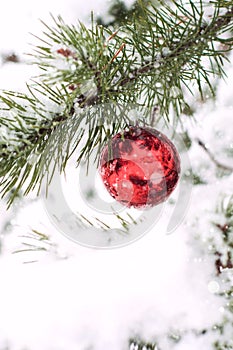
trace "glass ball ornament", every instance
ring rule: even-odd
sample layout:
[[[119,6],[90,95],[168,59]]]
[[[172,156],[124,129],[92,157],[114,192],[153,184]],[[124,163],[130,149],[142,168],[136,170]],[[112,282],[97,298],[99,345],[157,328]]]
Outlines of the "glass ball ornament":
[[[116,134],[103,149],[100,159],[99,172],[105,186],[110,195],[124,206],[138,208],[145,208],[157,205],[165,201],[171,194],[174,190],[179,180],[180,168],[180,158],[177,150],[172,142],[163,134],[158,130],[136,126],[131,126],[128,130]]]

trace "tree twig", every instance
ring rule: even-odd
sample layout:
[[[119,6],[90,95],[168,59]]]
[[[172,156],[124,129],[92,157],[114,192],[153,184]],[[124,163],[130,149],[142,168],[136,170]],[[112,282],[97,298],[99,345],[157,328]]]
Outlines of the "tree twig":
[[[204,143],[204,142],[197,138],[196,141],[197,141],[199,146],[207,153],[209,157],[217,167],[222,169],[225,170],[232,172],[233,172],[233,167],[223,164],[217,160],[210,150],[207,147]]]

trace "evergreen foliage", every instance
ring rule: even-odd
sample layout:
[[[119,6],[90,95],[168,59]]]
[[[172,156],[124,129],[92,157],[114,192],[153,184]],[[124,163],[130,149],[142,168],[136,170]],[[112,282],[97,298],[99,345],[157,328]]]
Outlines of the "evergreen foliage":
[[[10,204],[25,184],[25,195],[47,178],[48,183],[53,173],[48,174],[51,160],[63,171],[70,156],[76,149],[79,143],[84,140],[77,161],[88,161],[91,153],[96,146],[100,152],[102,146],[117,132],[130,124],[129,110],[136,105],[138,110],[147,108],[148,113],[142,114],[143,123],[150,124],[154,109],[168,123],[177,123],[182,112],[191,109],[186,98],[187,91],[192,92],[195,85],[203,99],[207,85],[214,95],[212,76],[224,76],[223,64],[227,59],[227,54],[232,48],[233,43],[232,28],[233,9],[232,1],[219,0],[211,3],[212,10],[205,8],[205,3],[200,0],[196,2],[190,0],[186,2],[161,3],[160,7],[137,1],[137,10],[131,20],[126,22],[115,31],[101,25],[96,24],[92,16],[92,25],[89,29],[80,22],[77,26],[65,24],[61,17],[54,19],[54,27],[49,27],[44,23],[45,31],[34,51],[33,62],[41,68],[42,74],[29,85],[27,94],[5,91],[0,93],[0,126],[1,136],[0,153],[1,165],[0,176],[1,180],[0,185],[2,196],[8,194]],[[83,139],[87,127],[88,140]]]

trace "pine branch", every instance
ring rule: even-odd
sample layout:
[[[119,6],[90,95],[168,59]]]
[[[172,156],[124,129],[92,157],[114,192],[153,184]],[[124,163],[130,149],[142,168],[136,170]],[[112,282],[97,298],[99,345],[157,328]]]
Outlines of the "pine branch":
[[[188,107],[188,103],[184,99],[183,88],[187,87],[191,91],[190,82],[196,82],[203,98],[203,85],[207,84],[214,95],[210,80],[210,74],[225,75],[222,66],[226,51],[232,48],[232,38],[225,39],[221,38],[221,34],[232,28],[233,9],[231,8],[223,15],[219,15],[220,7],[216,6],[216,10],[208,25],[204,20],[203,5],[200,1],[200,9],[190,1],[192,8],[192,13],[176,3],[176,12],[167,6],[162,9],[144,9],[144,16],[127,25],[118,32],[113,33],[100,27],[93,28],[91,33],[82,26],[79,33],[76,28],[67,27],[60,18],[58,25],[60,34],[51,29],[53,36],[47,35],[61,45],[72,48],[67,56],[67,50],[65,56],[70,64],[74,64],[75,74],[69,70],[54,70],[53,78],[45,74],[46,82],[53,84],[60,81],[67,82],[76,90],[78,104],[82,108],[111,101],[123,104],[140,102],[150,108],[159,106],[161,114],[169,120],[172,106],[178,118],[182,111]],[[93,91],[83,92],[83,73],[86,78],[93,81]],[[42,61],[37,62],[44,69],[52,65],[46,61],[46,56],[41,55]],[[215,48],[215,44],[224,42],[229,44],[225,51]],[[57,55],[53,55],[51,48],[47,47],[44,52],[49,52],[48,60],[57,59]],[[210,67],[204,67],[201,61],[203,57],[209,57]],[[73,33],[73,37],[66,37],[69,31]],[[181,38],[179,43],[176,38]],[[58,49],[56,53],[62,53]],[[89,41],[83,40],[88,37]],[[53,66],[55,62],[51,62]]]
[[[82,84],[82,79],[77,82],[77,76],[80,69],[82,73],[85,67],[86,78],[93,78],[97,88],[94,100],[90,100],[83,94],[79,94],[80,107],[90,106],[94,103],[106,102],[107,98],[114,99],[113,93],[117,91],[118,95],[122,94],[121,88],[126,86],[127,88],[132,87],[131,83],[152,74],[157,81],[162,81],[168,72],[183,73],[181,68],[191,60],[192,70],[199,69],[202,76],[209,75],[211,71],[205,71],[200,65],[199,59],[203,56],[207,56],[216,61],[217,67],[216,72],[223,73],[221,69],[222,62],[217,61],[224,58],[224,52],[208,46],[214,42],[224,42],[228,41],[216,35],[232,27],[227,28],[233,17],[233,9],[228,10],[225,15],[219,16],[219,7],[208,25],[204,23],[203,10],[199,11],[193,4],[193,10],[198,18],[182,8],[182,15],[165,6],[164,12],[154,8],[152,12],[145,10],[144,18],[140,18],[140,24],[136,21],[117,32],[112,33],[100,27],[95,28],[94,36],[91,37],[89,31],[82,26],[79,33],[76,28],[70,28],[61,21],[57,24],[62,34],[53,33],[53,40],[62,45],[73,46],[75,51],[67,55],[67,50],[65,57],[70,59],[76,65],[75,74],[68,70],[54,70],[57,74],[52,80],[50,75],[45,78],[54,83],[58,79],[69,82],[75,78],[77,83],[77,93],[78,95],[78,85]],[[64,37],[62,30],[74,32],[76,42],[69,38]],[[105,82],[106,70],[114,68],[114,76],[110,75],[110,81]],[[175,67],[171,67],[171,62],[174,66],[174,58],[181,62]],[[41,67],[49,66],[48,62],[39,62]],[[140,57],[142,62],[138,63],[134,56]],[[170,15],[171,19],[165,21],[164,17]],[[117,72],[122,77],[116,81]],[[85,44],[87,35],[91,41]],[[181,36],[182,40],[177,44],[177,38]],[[48,57],[50,59],[57,59],[56,55]],[[76,61],[80,62],[82,67],[77,67]],[[194,79],[196,77],[189,74],[188,78]],[[102,89],[111,94],[102,94]],[[109,84],[103,84],[114,82],[114,88]],[[79,48],[75,46],[79,38]],[[113,38],[115,43],[110,50]],[[102,61],[105,55],[109,60]],[[52,55],[51,48],[46,49]],[[164,107],[167,115],[169,110]],[[161,73],[163,79],[158,79]],[[119,60],[119,53],[123,57]],[[176,5],[180,11],[181,6]],[[41,57],[46,60],[46,55]],[[187,76],[182,78],[187,81]],[[160,21],[164,28],[159,25]],[[127,50],[127,43],[130,48]],[[56,51],[61,53],[61,49]]]
[[[144,74],[155,70],[155,63],[165,64],[166,60],[173,58],[175,59],[177,56],[181,55],[190,49],[198,47],[199,42],[205,41],[208,37],[212,38],[213,34],[213,30],[215,31],[219,31],[229,24],[233,18],[233,7],[223,15],[218,17],[215,22],[213,19],[212,23],[208,25],[206,24],[201,27],[196,36],[194,36],[190,39],[185,42],[176,50],[174,46],[172,52],[167,54],[164,60],[164,56],[162,63],[160,59],[156,59],[153,62],[143,65],[136,70],[132,72],[133,76],[129,77],[125,77],[120,83],[120,87],[126,85],[139,77]]]
[[[0,124],[3,135],[0,147],[1,167],[0,174],[1,180],[0,184],[2,195],[11,193],[10,204],[24,184],[25,194],[36,187],[47,175],[48,183],[52,175],[48,175],[49,164],[54,160],[54,166],[63,171],[69,158],[83,140],[84,144],[79,152],[78,161],[84,160],[88,161],[91,153],[96,146],[99,153],[103,144],[107,142],[118,131],[131,123],[128,113],[132,105],[148,109],[143,118],[143,123],[149,123],[152,110],[156,107],[165,120],[169,121],[172,108],[176,121],[183,110],[190,107],[184,97],[184,90],[191,90],[196,83],[202,98],[207,84],[214,94],[210,79],[211,75],[224,76],[223,63],[227,58],[225,54],[232,49],[233,43],[232,29],[233,9],[231,1],[219,1],[214,3],[215,9],[208,23],[204,18],[204,6],[201,0],[198,5],[190,0],[186,4],[174,2],[172,7],[163,4],[160,8],[150,7],[141,7],[140,18],[134,18],[114,32],[107,28],[93,24],[90,30],[81,23],[77,26],[64,24],[62,18],[54,19],[55,25],[52,29],[46,25],[45,38],[40,40],[40,45],[36,46],[34,55],[35,63],[42,69],[43,73],[34,84],[28,87],[29,91],[27,95],[10,92],[3,92],[0,97],[2,102]],[[210,61],[207,65],[202,62],[203,57]],[[48,112],[48,100],[52,110]],[[87,130],[88,140],[84,137]],[[226,48],[222,49],[222,43]]]

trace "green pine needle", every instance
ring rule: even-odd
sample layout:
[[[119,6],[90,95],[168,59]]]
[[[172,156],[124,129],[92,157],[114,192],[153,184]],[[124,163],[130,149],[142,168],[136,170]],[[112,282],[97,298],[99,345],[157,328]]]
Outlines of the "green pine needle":
[[[205,3],[201,0],[195,2],[189,0],[165,4],[161,1],[160,6],[148,5],[144,7],[141,1],[140,10],[115,31],[101,25],[96,25],[92,17],[92,28],[88,28],[83,24],[67,25],[60,16],[53,19],[55,25],[51,27],[44,23],[44,33],[32,55],[34,63],[41,68],[41,75],[28,86],[28,94],[23,94],[7,91],[0,92],[0,129],[1,133],[0,152],[1,163],[0,176],[0,185],[2,196],[11,193],[9,204],[13,201],[19,191],[23,186],[25,195],[33,189],[40,186],[44,178],[52,179],[48,173],[49,166],[52,161],[59,170],[63,171],[71,154],[80,146],[77,162],[84,161],[88,162],[93,149],[97,147],[99,153],[103,145],[116,133],[132,123],[128,114],[132,105],[148,109],[148,113],[142,117],[144,124],[149,124],[152,110],[156,107],[164,121],[177,123],[182,112],[190,108],[184,92],[198,88],[200,96],[204,101],[207,87],[214,96],[215,90],[212,84],[212,76],[224,77],[224,65],[233,44],[233,10],[232,1],[219,0],[211,3],[214,8],[212,16],[206,20],[205,11]]]

